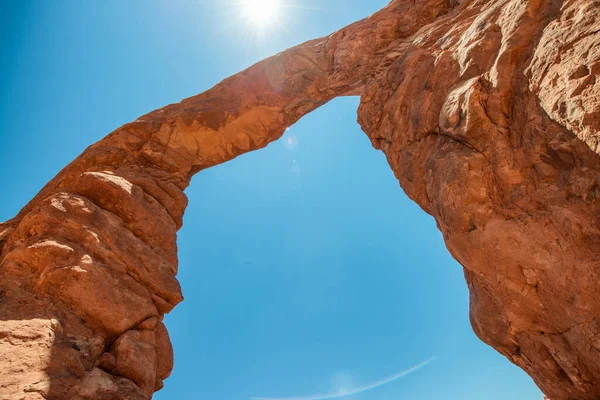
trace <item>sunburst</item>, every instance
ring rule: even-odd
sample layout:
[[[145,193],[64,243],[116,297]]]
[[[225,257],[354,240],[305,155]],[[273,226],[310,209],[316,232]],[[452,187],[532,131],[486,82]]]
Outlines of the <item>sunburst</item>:
[[[273,23],[277,18],[280,11],[281,3],[277,0],[243,0],[241,3],[244,17],[252,24],[263,27],[264,26]]]

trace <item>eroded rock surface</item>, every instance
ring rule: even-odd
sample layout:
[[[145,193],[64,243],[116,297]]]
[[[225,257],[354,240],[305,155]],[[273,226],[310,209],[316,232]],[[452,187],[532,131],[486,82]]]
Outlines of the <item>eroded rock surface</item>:
[[[294,47],[229,78],[207,92],[147,114],[95,143],[54,178],[14,219],[0,225],[0,379],[1,399],[149,399],[172,370],[173,352],[161,318],[183,299],[178,282],[176,237],[187,202],[184,192],[193,174],[268,144],[304,115],[337,96],[361,95],[359,121],[375,147],[383,151],[406,193],[436,219],[450,252],[463,265],[471,296],[471,322],[477,335],[527,372],[551,399],[600,399],[600,287],[599,146],[600,116],[600,1],[588,0],[470,0],[395,0],[378,13],[328,36]]]

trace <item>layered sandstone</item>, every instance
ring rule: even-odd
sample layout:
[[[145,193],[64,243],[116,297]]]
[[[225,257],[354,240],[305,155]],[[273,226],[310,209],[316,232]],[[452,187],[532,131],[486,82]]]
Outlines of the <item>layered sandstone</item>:
[[[600,399],[599,279],[600,219],[599,145],[600,113],[600,2],[592,0],[470,0],[396,0],[379,12],[329,36],[294,47],[231,77],[205,93],[154,111],[120,128],[86,150],[43,189],[14,219],[0,225],[0,369],[0,397],[10,399],[149,399],[172,371],[172,349],[161,317],[183,299],[178,282],[176,237],[186,205],[185,189],[195,173],[277,140],[289,125],[336,96],[361,95],[359,122],[375,147],[383,151],[406,193],[436,219],[450,252],[463,265],[471,296],[471,320],[476,334],[530,374],[551,399]]]

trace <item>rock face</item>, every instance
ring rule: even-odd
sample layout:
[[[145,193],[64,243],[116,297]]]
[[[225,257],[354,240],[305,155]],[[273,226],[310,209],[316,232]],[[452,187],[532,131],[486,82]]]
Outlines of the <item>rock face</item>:
[[[600,399],[600,148],[600,0],[395,0],[378,13],[328,36],[292,48],[228,79],[204,93],[150,113],[118,129],[88,149],[54,178],[15,218],[0,225],[0,398],[10,399],[150,399],[172,370],[173,352],[161,317],[182,300],[177,274],[177,234],[187,202],[184,191],[195,173],[267,145],[304,115],[337,96],[360,95],[359,122],[375,147],[383,151],[406,193],[436,219],[450,252],[462,264],[471,295],[471,322],[477,335],[526,371],[552,400]]]

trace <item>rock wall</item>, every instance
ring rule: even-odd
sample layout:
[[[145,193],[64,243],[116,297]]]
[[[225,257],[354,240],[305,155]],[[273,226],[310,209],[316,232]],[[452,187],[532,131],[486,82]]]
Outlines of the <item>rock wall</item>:
[[[588,0],[411,0],[393,0],[384,10],[324,38],[310,41],[268,59],[228,79],[204,93],[150,113],[118,129],[88,149],[55,177],[15,218],[0,225],[0,379],[1,399],[150,399],[172,370],[173,352],[161,318],[183,299],[177,279],[177,234],[187,202],[184,192],[193,174],[268,144],[304,115],[337,96],[360,95],[359,121],[375,147],[383,151],[406,193],[436,219],[450,252],[463,265],[471,296],[471,322],[477,335],[527,372],[551,399],[600,399],[599,275],[600,223],[599,142],[600,120],[600,1]]]
[[[600,129],[600,1],[536,1],[508,0],[504,1],[472,1],[454,13],[423,29],[414,38],[392,46],[362,98],[358,119],[376,147],[382,149],[406,193],[435,218],[451,254],[463,265],[470,292],[471,323],[477,335],[531,375],[542,390],[552,399],[600,399],[599,283],[600,265],[600,173],[598,138]]]

